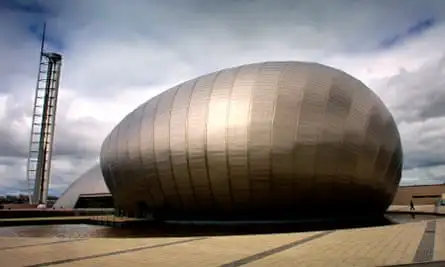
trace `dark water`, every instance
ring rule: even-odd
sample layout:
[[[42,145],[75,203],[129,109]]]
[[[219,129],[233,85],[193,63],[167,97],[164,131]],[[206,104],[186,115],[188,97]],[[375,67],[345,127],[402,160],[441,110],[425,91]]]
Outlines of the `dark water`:
[[[143,237],[144,233],[138,232],[132,229],[112,228],[113,227],[79,224],[70,224],[68,225],[47,225],[25,226],[0,227],[0,236],[7,237],[50,237],[73,238],[89,238],[106,237],[110,238],[121,237]]]
[[[256,234],[267,234],[297,232],[340,229],[364,227],[380,226],[398,223],[406,223],[424,220],[428,220],[436,218],[435,216],[425,215],[418,215],[414,218],[408,214],[393,214],[385,216],[386,218],[372,221],[338,222],[313,222],[309,223],[283,222],[278,223],[274,222],[247,223],[243,222],[235,223],[201,222],[187,222],[183,223],[173,222],[157,225],[150,225],[128,228],[117,228],[113,227],[81,224],[59,225],[19,226],[9,227],[0,227],[0,236],[7,237],[50,237],[73,238],[127,238],[150,237],[206,236],[229,235]]]
[[[428,215],[418,214],[414,216],[413,216],[410,214],[389,214],[385,216],[387,217],[387,218],[397,223],[401,224],[405,223],[422,221],[427,220],[433,220],[439,218],[443,218],[443,216],[441,217],[432,215]]]

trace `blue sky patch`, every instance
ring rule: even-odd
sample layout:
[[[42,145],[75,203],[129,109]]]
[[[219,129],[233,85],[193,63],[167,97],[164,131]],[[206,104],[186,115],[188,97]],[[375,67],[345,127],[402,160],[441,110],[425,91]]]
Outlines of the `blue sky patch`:
[[[22,1],[7,0],[3,0],[1,1],[0,2],[0,9],[5,9],[13,11],[23,12],[30,13],[38,13],[43,14],[48,13],[50,12],[46,9],[36,1],[27,1],[26,4]]]
[[[384,49],[394,47],[394,46],[399,44],[405,40],[419,35],[435,26],[437,24],[437,20],[433,17],[429,17],[429,18],[421,20],[412,25],[405,31],[401,33],[398,33],[385,39],[381,42],[380,43],[380,48]]]
[[[58,50],[53,52],[61,52],[64,48],[62,41],[51,34],[51,29],[50,25],[47,25],[46,31],[45,42],[45,48],[50,48],[50,47],[55,49]],[[44,21],[40,21],[36,23],[31,23],[28,27],[28,31],[36,38],[41,41],[42,37]]]

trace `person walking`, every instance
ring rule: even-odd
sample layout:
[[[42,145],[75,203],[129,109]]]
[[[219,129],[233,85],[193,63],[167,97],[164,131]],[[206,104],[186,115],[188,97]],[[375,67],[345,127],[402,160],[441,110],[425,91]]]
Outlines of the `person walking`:
[[[412,199],[410,202],[410,211],[415,211],[415,209],[414,204]]]
[[[412,199],[410,202],[410,210],[411,216],[414,221],[415,218],[415,209],[414,204]]]

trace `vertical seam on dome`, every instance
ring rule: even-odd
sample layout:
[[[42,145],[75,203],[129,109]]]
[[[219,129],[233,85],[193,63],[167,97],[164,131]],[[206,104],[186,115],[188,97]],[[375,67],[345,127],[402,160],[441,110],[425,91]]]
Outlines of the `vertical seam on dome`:
[[[297,108],[297,113],[295,119],[296,119],[295,123],[295,127],[293,131],[293,146],[295,146],[292,150],[292,169],[291,173],[292,181],[292,189],[291,191],[293,196],[292,203],[294,205],[298,203],[295,203],[298,198],[297,196],[296,198],[296,188],[298,184],[298,179],[295,164],[297,156],[295,155],[299,152],[297,151],[298,147],[298,140],[299,126],[301,122],[301,118],[303,105],[304,103],[303,102],[305,94],[306,86],[309,84],[308,81],[309,80],[307,75],[304,75],[304,80],[303,87],[298,89],[301,91],[299,98],[300,97],[299,101],[300,101],[299,105]],[[305,66],[304,70],[305,74],[309,71],[310,66]]]
[[[247,175],[249,186],[249,198],[248,203],[250,203],[252,199],[252,186],[251,175],[252,177],[251,171],[250,150],[250,142],[251,144],[250,135],[251,131],[252,115],[252,103],[257,82],[257,80],[256,79],[261,72],[263,67],[265,63],[260,63],[262,64],[258,64],[258,68],[255,73],[254,82],[251,87],[250,90],[249,108],[248,113],[248,120],[246,124],[246,147],[247,171]]]
[[[167,199],[165,195],[165,193],[162,187],[162,184],[159,178],[159,173],[155,148],[155,129],[158,106],[164,96],[165,98],[165,92],[162,92],[157,99],[155,107],[153,111],[154,117],[153,115],[152,128],[152,151],[151,151],[153,155],[153,165],[155,172],[155,176],[161,193],[163,197],[163,206],[164,208],[167,203]]]
[[[123,169],[124,177],[126,177],[132,174],[132,173],[128,171],[129,157],[129,134],[128,134],[131,128],[131,120],[134,115],[134,110],[127,114],[127,115],[124,120],[125,122],[124,126],[125,124],[124,133],[125,133],[124,138],[124,145],[122,151],[122,152],[124,159],[124,165],[122,169]],[[131,199],[129,202],[131,203]]]
[[[207,126],[208,122],[208,116],[210,109],[210,101],[215,87],[215,83],[217,79],[223,71],[218,71],[215,75],[212,82],[210,86],[211,88],[208,97],[207,101],[205,102],[207,106],[204,121],[205,121],[204,128],[204,133],[205,133],[203,137],[204,145],[204,161],[206,173],[206,177],[207,179],[212,200],[212,206],[216,206],[217,201],[214,194],[212,186],[212,184],[209,173],[208,156],[207,134],[208,128]]]
[[[386,154],[386,149],[388,148],[387,143],[387,139],[386,137],[384,141],[381,140],[379,146],[378,145],[377,155],[374,162],[374,175],[375,177],[376,169],[377,168],[381,167],[377,165],[382,149]],[[377,177],[379,182],[385,183],[386,175],[388,169],[394,153],[391,153],[391,155],[389,159],[389,161],[385,162],[386,167],[385,165],[384,169],[378,170],[377,171],[380,172],[380,177]],[[381,114],[380,117],[382,121],[382,122],[384,134],[386,136],[387,135],[388,127],[388,121],[391,120],[391,113],[390,115],[388,111],[387,118],[384,118]],[[386,113],[381,110],[383,103],[379,101],[378,101],[376,106],[379,110],[379,114]],[[397,150],[397,145],[394,145],[394,149],[391,151],[395,151],[396,148]],[[379,100],[377,97],[376,98]]]
[[[231,206],[233,212],[233,206],[235,202],[232,186],[231,168],[230,165],[229,144],[228,136],[229,132],[230,114],[232,101],[232,97],[233,89],[236,83],[241,67],[237,67],[235,72],[233,81],[231,85],[230,90],[228,97],[226,113],[225,124],[225,132],[224,136],[225,146],[225,153],[227,172],[227,177],[229,188],[229,193],[231,201]]]
[[[315,196],[315,197],[319,197],[316,194],[317,190],[315,189],[317,186],[317,177],[316,166],[318,162],[317,158],[319,147],[320,149],[320,137],[322,134],[322,130],[321,128],[325,125],[323,125],[329,100],[329,96],[331,88],[333,84],[333,76],[329,76],[329,81],[330,81],[327,98],[325,103],[324,104],[323,112],[322,115],[321,122],[319,120],[317,123],[317,129],[316,136],[317,140],[316,142],[315,149],[313,157],[314,160],[312,168],[313,170],[311,182],[311,194]],[[323,79],[319,80],[323,83],[321,86],[325,85],[324,84],[325,81]],[[317,82],[317,86],[320,87],[320,84],[321,83]],[[319,77],[324,77],[324,75],[320,74]],[[321,72],[320,68],[317,72]],[[322,127],[320,127],[320,123],[322,123]]]
[[[109,157],[108,154],[107,156],[110,144],[110,134],[108,134],[106,138],[104,140],[101,147],[99,162],[99,166],[101,173],[101,174],[108,189],[110,193],[115,189],[112,189],[113,183],[112,178],[107,178],[111,180],[108,182],[106,178],[106,176],[110,177],[111,176],[109,168],[109,159],[103,160],[102,161],[103,156],[101,155],[107,155],[104,157]]]
[[[177,183],[173,168],[172,160],[171,143],[171,115],[175,100],[178,93],[181,87],[181,85],[180,85],[176,87],[176,90],[173,96],[169,109],[168,128],[168,146],[169,164],[171,175],[174,185],[175,191],[181,206],[182,207],[184,208],[184,203],[179,192]]]
[[[141,141],[142,131],[141,133],[142,128],[142,124],[145,116],[146,108],[151,101],[152,100],[148,100],[143,106],[142,109],[142,113],[139,122],[137,132],[138,130],[138,137],[137,135],[138,141],[138,162],[140,165],[143,170],[143,164],[141,146]],[[151,205],[148,205],[149,207],[151,206],[152,209],[156,204],[156,202],[154,197],[151,193],[150,189],[146,187],[148,195],[152,202]],[[141,180],[145,181],[146,180],[146,176],[143,172],[141,175]]]
[[[276,89],[274,94],[274,98],[272,108],[273,109],[270,127],[271,127],[270,134],[269,158],[269,201],[272,202],[272,194],[273,190],[272,190],[274,178],[272,177],[273,175],[273,148],[274,142],[273,144],[274,132],[274,125],[276,113],[276,107],[278,99],[278,97],[280,82],[282,80],[283,76],[289,65],[288,63],[285,63],[285,65],[282,69],[276,83]]]
[[[354,169],[354,175],[357,175],[357,177],[360,177],[359,174],[361,171],[359,168],[363,157],[367,151],[367,144],[366,139],[368,132],[367,134],[367,129],[369,125],[369,113],[374,105],[370,104],[368,106],[369,101],[366,101],[361,105],[365,107],[364,110],[365,113],[360,113],[361,115],[365,115],[365,118],[363,119],[365,122],[363,129],[364,132],[362,134],[363,136],[360,143],[358,145],[358,151],[359,151],[357,159],[357,163]],[[370,91],[364,90],[366,94],[366,99],[370,99],[368,98],[373,96],[370,93]],[[368,185],[367,181],[362,182],[364,181],[359,180],[359,183],[362,187],[363,185],[368,186]],[[361,83],[362,86],[365,87],[365,85]]]
[[[114,200],[118,199],[119,192],[118,194],[117,190],[116,183],[117,182],[115,178],[116,176],[113,171],[115,163],[115,158],[114,154],[111,156],[109,156],[109,162],[107,168],[108,166],[108,173],[110,176],[111,187],[112,187],[115,193],[113,196]],[[113,147],[116,139],[111,137],[115,137],[116,133],[114,132],[117,131],[117,127],[115,127],[112,131],[110,135],[108,148],[107,149],[107,154],[111,154],[112,151],[113,153]]]
[[[116,130],[115,139],[115,148],[116,148],[114,152],[115,152],[113,158],[113,169],[115,169],[116,162],[119,162],[119,138],[120,134],[121,124],[119,124],[117,128],[116,126],[115,132]],[[120,177],[121,175],[121,170],[119,170],[117,176]],[[117,181],[116,179],[114,185],[118,187],[119,186]],[[123,194],[117,194],[119,195],[119,199],[121,199]],[[121,201],[118,202],[122,203]]]
[[[341,132],[341,137],[339,141],[334,148],[339,152],[339,162],[336,164],[335,169],[333,176],[342,179],[346,178],[346,182],[348,186],[352,186],[353,182],[350,175],[341,174],[340,169],[341,163],[345,159],[341,157],[345,154],[345,139],[345,132],[347,128],[348,124],[348,120],[351,115],[351,111],[353,107],[354,95],[357,91],[353,89],[349,96],[350,103],[347,111],[347,115],[343,118],[341,118],[341,124],[340,122]],[[337,78],[336,82],[340,90],[350,90],[343,87],[345,86],[350,86],[351,81],[348,80],[349,78],[346,73],[340,72],[332,79]],[[335,185],[331,190],[335,191],[338,185],[333,184]],[[330,91],[328,101],[327,107],[329,105],[330,97]],[[346,153],[350,153],[347,150]]]
[[[186,115],[185,122],[185,129],[184,134],[185,132],[184,138],[185,138],[184,142],[185,148],[185,154],[187,170],[188,174],[189,182],[193,197],[194,202],[194,206],[193,208],[197,209],[198,203],[197,196],[196,198],[195,186],[190,169],[189,154],[188,134],[189,122],[188,124],[189,114],[190,108],[193,95],[196,88],[197,81],[201,78],[196,78],[193,83],[189,97],[189,99],[187,105]]]
[[[401,141],[400,134],[399,130],[398,130],[397,126],[396,127],[395,129],[397,133],[396,136],[398,141],[397,142],[397,146],[396,150],[398,155],[399,159],[399,161],[397,164],[397,168],[403,169],[404,156],[403,153],[403,145]],[[393,178],[394,180],[398,179],[397,185],[399,184],[401,177],[401,175],[396,175],[399,177],[395,177]],[[391,116],[394,124],[395,125],[397,125],[395,121],[391,114]]]
[[[130,144],[131,142],[130,137],[131,139],[132,123],[134,118],[137,113],[137,107],[136,109],[127,114],[127,115],[124,120],[125,122],[125,138],[125,142],[124,147],[122,151],[123,154],[125,159],[124,162],[124,166],[123,171],[125,175],[123,176],[126,177],[130,177],[134,176],[135,172],[128,168],[128,167],[131,161],[130,158]],[[129,202],[134,202],[132,197]]]
[[[370,162],[371,163],[372,161],[372,176],[374,176],[375,172],[376,164],[379,154],[382,145],[381,142],[377,145],[376,153],[375,154]],[[371,122],[372,114],[376,111],[373,110],[378,109],[378,106],[375,104],[373,104],[370,110],[373,112],[373,113],[369,114],[368,121],[370,123]],[[367,135],[370,134],[375,135],[368,129],[370,128],[370,124],[369,124],[367,126],[366,136],[365,134],[365,141]],[[381,120],[381,118],[380,114],[377,115],[379,116]],[[373,138],[375,137],[373,136],[372,136]],[[374,141],[373,139],[372,141]]]

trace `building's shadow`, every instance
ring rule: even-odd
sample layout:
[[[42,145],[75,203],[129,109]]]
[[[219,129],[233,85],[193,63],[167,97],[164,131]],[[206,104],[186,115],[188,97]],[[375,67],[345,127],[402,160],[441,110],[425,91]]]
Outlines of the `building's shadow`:
[[[83,224],[43,225],[28,226],[0,227],[0,236],[44,237],[85,238],[132,238],[155,237],[188,237],[211,236],[247,235],[262,234],[271,234],[290,233],[314,231],[324,231],[357,228],[384,226],[393,224],[414,222],[423,219],[417,215],[415,221],[408,215],[396,215],[395,214],[378,217],[365,217],[350,219],[339,219],[278,221],[255,221],[245,222],[213,221],[209,222],[201,221],[170,221],[164,222],[142,221],[130,222],[126,224],[114,224],[114,226]],[[424,219],[432,219],[426,217]]]
[[[344,220],[338,220],[288,221],[284,221],[274,222],[270,221],[244,222],[219,222],[215,221],[211,222],[174,221],[160,222],[143,222],[141,221],[115,227],[111,227],[96,229],[98,235],[102,237],[184,237],[207,236],[241,235],[264,234],[271,234],[301,232],[314,231],[321,231],[354,228],[381,226],[393,224],[395,223],[385,217],[379,218],[364,218]]]

